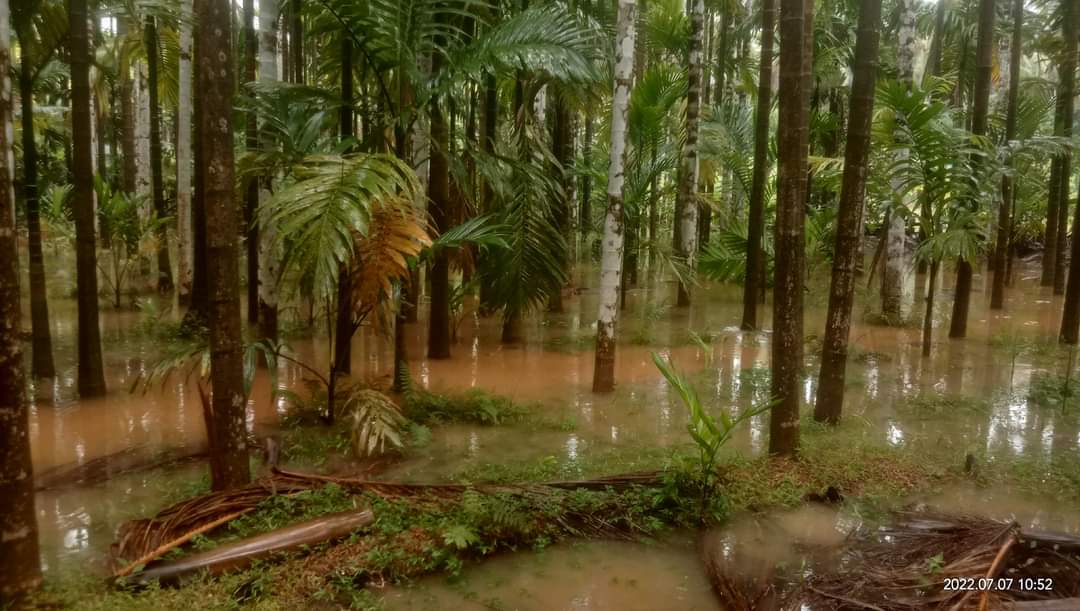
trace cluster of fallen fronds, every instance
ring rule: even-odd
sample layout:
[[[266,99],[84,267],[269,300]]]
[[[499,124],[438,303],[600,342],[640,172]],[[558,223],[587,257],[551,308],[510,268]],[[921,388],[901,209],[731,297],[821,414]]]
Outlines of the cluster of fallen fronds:
[[[1021,528],[1018,524],[977,517],[905,511],[894,516],[894,525],[856,530],[840,549],[822,550],[806,549],[810,567],[787,567],[787,572],[772,566],[738,566],[723,562],[723,554],[706,555],[706,568],[721,604],[732,611],[770,609],[858,609],[884,611],[940,610],[955,611],[998,609],[1080,609],[1080,537]]]
[[[482,536],[471,532],[454,537],[442,532],[419,533],[423,528],[385,529],[383,535],[401,539],[402,549],[408,549],[412,539],[432,539],[441,545],[464,548],[480,542],[484,548],[523,543],[530,533],[536,537],[565,535],[580,536],[631,537],[649,530],[624,508],[620,511],[619,493],[631,488],[658,486],[662,482],[658,472],[640,472],[582,481],[557,481],[529,484],[424,484],[383,482],[364,479],[332,477],[278,470],[242,489],[209,493],[168,507],[152,518],[128,522],[122,526],[112,550],[116,576],[124,576],[194,539],[257,509],[264,501],[276,495],[292,495],[334,484],[352,495],[363,495],[365,504],[395,503],[421,522],[417,516],[447,514],[469,504],[483,504],[484,499],[495,499],[533,512],[533,516],[545,524],[528,524],[526,520],[503,529],[488,529]],[[375,537],[367,541],[361,537],[361,548],[388,543]],[[389,568],[393,574],[410,573],[403,567],[377,567],[378,572]],[[347,548],[322,554],[327,557],[349,553]]]

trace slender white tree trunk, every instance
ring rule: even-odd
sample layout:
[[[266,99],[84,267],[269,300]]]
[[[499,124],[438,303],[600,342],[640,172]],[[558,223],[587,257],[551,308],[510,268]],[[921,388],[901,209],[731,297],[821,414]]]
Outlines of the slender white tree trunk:
[[[546,123],[547,93],[547,86],[543,85],[538,91],[533,103],[533,107],[536,123],[540,128],[542,130]]]
[[[595,392],[608,392],[614,389],[615,337],[622,269],[624,233],[623,202],[624,172],[627,141],[627,117],[633,74],[635,39],[635,18],[636,8],[634,0],[619,0],[616,25],[614,88],[612,108],[610,155],[607,191],[608,201],[602,244],[600,291],[593,386]]]
[[[192,0],[182,0],[180,8],[181,14],[179,50],[178,104],[176,153],[177,175],[178,291],[181,301],[186,301],[190,298],[193,280],[192,196],[192,124],[192,17],[193,9]]]
[[[277,334],[277,313],[279,300],[278,282],[280,271],[280,254],[275,246],[277,239],[277,228],[267,223],[260,223],[258,253],[259,257],[258,282],[259,319],[264,331],[264,335]],[[277,27],[279,8],[278,2],[263,0],[259,5],[259,18],[258,81],[263,84],[269,84],[279,80],[278,49],[278,34]],[[260,203],[267,201],[271,195],[272,177],[267,177],[262,183],[259,193]],[[270,142],[262,146],[270,146]]]
[[[680,254],[689,269],[694,270],[697,247],[698,229],[698,205],[697,198],[699,170],[698,145],[698,135],[702,77],[702,58],[704,19],[704,0],[692,0],[690,17],[691,37],[688,58],[688,93],[686,107],[686,134],[680,164],[678,194],[680,215],[679,219],[681,240],[680,247]],[[678,296],[678,305],[685,306],[690,304],[689,287],[680,282]]]
[[[136,194],[144,199],[140,202],[140,209],[145,217],[149,217],[152,211],[150,160],[150,114],[147,65],[139,61],[136,66],[135,92],[136,114]]]
[[[885,266],[882,278],[882,310],[884,318],[891,324],[897,324],[902,318],[903,279],[905,266],[905,246],[906,228],[904,216],[894,209],[890,215],[886,238],[885,259]],[[915,9],[914,0],[901,0],[900,17],[898,32],[898,66],[899,80],[910,90],[913,83],[913,63],[915,47]],[[899,161],[908,157],[908,149],[901,149],[896,152],[896,157]],[[895,177],[892,181],[894,193],[900,193],[900,186]],[[901,207],[907,208],[907,202],[900,200]]]

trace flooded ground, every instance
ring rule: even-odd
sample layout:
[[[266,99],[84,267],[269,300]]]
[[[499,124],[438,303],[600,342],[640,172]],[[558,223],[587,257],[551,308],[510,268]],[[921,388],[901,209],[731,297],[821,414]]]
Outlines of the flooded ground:
[[[679,609],[689,611],[710,611],[717,608],[692,539],[682,536],[646,546],[623,542],[581,542],[558,546],[538,552],[509,555],[466,571],[462,577],[452,580],[439,576],[428,577],[410,586],[387,589],[382,600],[390,611],[417,611],[434,609],[547,611],[556,609],[572,611],[610,610],[649,611],[660,609]]]
[[[434,427],[431,441],[385,475],[389,478],[435,482],[495,463],[514,463],[549,458],[570,464],[616,449],[653,449],[686,444],[684,408],[670,395],[649,354],[658,350],[691,375],[711,406],[738,409],[764,401],[768,387],[769,334],[740,332],[741,294],[736,287],[703,288],[690,311],[672,309],[674,286],[667,283],[629,291],[620,330],[616,393],[600,396],[590,392],[597,293],[586,285],[566,302],[566,313],[538,315],[527,322],[527,340],[522,346],[502,346],[498,320],[466,316],[450,360],[423,359],[426,324],[411,325],[408,342],[414,381],[441,392],[479,388],[535,403],[548,424],[487,427],[458,425]],[[968,340],[950,341],[944,338],[952,293],[943,291],[937,313],[936,344],[931,358],[921,357],[920,313],[908,327],[890,328],[868,324],[856,310],[844,416],[864,423],[859,431],[869,442],[917,447],[960,465],[969,453],[984,461],[1075,455],[1080,441],[1076,414],[1030,401],[1033,381],[1064,375],[1068,355],[1054,346],[1062,299],[1037,286],[1036,267],[1027,266],[1001,313],[989,313],[986,274],[977,276]],[[30,426],[35,466],[39,473],[85,463],[131,449],[197,452],[204,440],[201,407],[193,387],[179,379],[137,395],[127,389],[158,360],[166,347],[145,327],[154,321],[138,311],[102,309],[102,329],[110,395],[82,402],[74,397],[74,302],[54,296],[50,304],[58,378],[52,385],[35,387]],[[678,537],[652,545],[596,542],[554,547],[539,554],[510,554],[469,569],[457,584],[436,577],[386,595],[390,608],[623,609],[670,608],[674,596],[682,609],[714,609],[693,539]],[[97,485],[53,489],[39,493],[38,510],[46,567],[99,560],[121,521],[154,512],[165,498],[179,498],[204,475],[197,465],[160,472],[131,474]],[[956,488],[923,500],[936,506],[1017,518],[1024,524],[1080,532],[1080,513],[1047,499],[1026,498],[1021,491]],[[386,378],[393,362],[390,341],[366,329],[354,341],[353,378]],[[273,399],[263,372],[250,399],[249,426],[254,434],[273,429],[286,406]],[[808,295],[806,399],[812,399],[817,368],[815,335],[824,327],[824,298],[816,291]],[[759,453],[767,442],[767,419],[762,415],[736,436],[731,451]],[[325,341],[300,337],[289,341],[299,357],[318,366],[326,364]],[[788,518],[788,527],[829,534],[819,517]],[[284,364],[279,372],[279,385],[302,391],[302,373]],[[862,308],[873,295],[861,295]]]

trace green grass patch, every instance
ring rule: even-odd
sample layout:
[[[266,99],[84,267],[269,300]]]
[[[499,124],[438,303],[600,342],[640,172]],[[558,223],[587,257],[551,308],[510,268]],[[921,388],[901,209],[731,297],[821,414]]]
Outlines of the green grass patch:
[[[920,394],[899,403],[903,411],[926,415],[982,414],[991,410],[993,403],[989,399],[953,394],[946,395],[928,394]]]
[[[445,423],[468,423],[484,425],[497,425],[523,421],[529,413],[531,407],[518,403],[507,397],[478,389],[471,389],[465,392],[448,394],[436,393],[416,388],[406,393],[403,406],[404,414],[412,421],[423,425]]]
[[[1043,407],[1053,407],[1065,409],[1071,404],[1075,402],[1076,397],[1080,392],[1080,380],[1076,376],[1068,377],[1045,371],[1033,373],[1028,392],[1028,399],[1031,404]]]

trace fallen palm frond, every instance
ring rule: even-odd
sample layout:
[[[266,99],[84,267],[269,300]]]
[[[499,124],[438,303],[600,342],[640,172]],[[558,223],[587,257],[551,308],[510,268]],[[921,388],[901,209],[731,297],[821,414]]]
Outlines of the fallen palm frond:
[[[374,520],[373,512],[367,510],[336,513],[244,539],[208,551],[187,556],[140,572],[136,577],[138,583],[157,581],[164,583],[177,583],[186,578],[204,571],[214,575],[246,568],[256,561],[268,558],[276,554],[332,541],[346,536],[371,524]],[[116,577],[122,577],[128,573],[118,573]]]
[[[718,596],[728,609],[737,610],[763,608],[757,604],[764,596],[777,593],[776,609],[866,609],[882,611],[911,611],[915,610],[966,611],[993,609],[1076,609],[1075,599],[1080,596],[1080,536],[1023,529],[1018,524],[979,517],[918,512],[897,513],[894,525],[856,531],[828,563],[782,571],[773,566],[755,567],[722,562],[723,554],[706,548],[706,568]],[[1073,599],[1068,603],[1057,603],[1064,599]]]
[[[181,502],[165,509],[153,518],[131,521],[121,526],[117,542],[111,547],[115,565],[145,564],[192,538],[195,531],[201,534],[208,532],[207,525],[221,526],[229,521],[223,517],[243,515],[253,510],[263,501],[276,494],[290,495],[334,484],[353,494],[368,493],[385,500],[410,499],[418,506],[432,507],[448,501],[456,502],[469,492],[492,495],[507,494],[522,497],[542,497],[563,490],[621,490],[635,486],[658,486],[662,482],[659,472],[633,473],[582,481],[558,481],[530,484],[422,484],[387,482],[326,476],[279,470],[274,470],[270,475],[238,490],[213,492]],[[580,519],[580,528],[606,529],[603,516],[569,516],[566,526],[570,532],[576,527],[573,521]]]

